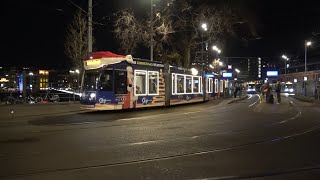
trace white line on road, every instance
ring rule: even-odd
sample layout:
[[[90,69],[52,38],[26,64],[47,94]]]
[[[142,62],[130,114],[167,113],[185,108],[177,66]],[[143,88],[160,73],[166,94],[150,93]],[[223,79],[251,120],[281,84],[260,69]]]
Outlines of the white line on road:
[[[256,95],[260,98],[256,99],[258,100],[253,103],[254,104],[249,105],[249,107],[251,107],[256,104],[256,103],[260,101],[261,98],[259,94]]]

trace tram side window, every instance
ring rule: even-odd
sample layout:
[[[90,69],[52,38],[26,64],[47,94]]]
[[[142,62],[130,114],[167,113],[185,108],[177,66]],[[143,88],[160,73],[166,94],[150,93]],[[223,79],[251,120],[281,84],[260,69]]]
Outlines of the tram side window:
[[[149,90],[148,88],[149,92],[147,93],[154,95],[154,94],[158,94],[159,76],[159,72],[148,71],[150,72],[148,72],[149,86]]]
[[[146,71],[135,71],[135,94],[140,95],[146,95],[146,77],[147,75]]]
[[[222,79],[221,81],[220,79],[220,92],[223,92],[223,84],[224,84]]]
[[[193,93],[200,93],[200,81],[199,77],[193,77]]]
[[[212,78],[208,78],[207,81],[207,91],[208,93],[212,93],[213,87],[212,89],[213,84],[212,86],[213,80]]]
[[[192,76],[186,76],[186,93],[192,93]]]
[[[115,94],[127,94],[127,72],[125,71],[115,71]]]
[[[99,84],[100,82],[99,89],[99,90],[106,91],[113,91],[113,86],[112,82],[113,78],[112,79],[113,75],[113,71],[112,70],[108,70],[106,71],[100,75]]]
[[[185,83],[184,85],[185,81],[184,80],[185,76],[178,75],[176,76],[177,78],[177,93],[185,93]]]
[[[217,88],[219,88],[218,83],[218,79],[215,79],[215,84],[214,82],[215,89],[215,93],[218,93],[219,89]]]

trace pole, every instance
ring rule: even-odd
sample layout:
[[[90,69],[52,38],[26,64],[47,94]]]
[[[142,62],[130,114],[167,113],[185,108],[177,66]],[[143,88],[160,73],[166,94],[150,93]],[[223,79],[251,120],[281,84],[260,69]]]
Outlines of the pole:
[[[307,46],[306,42],[307,44],[306,40],[304,45],[305,47],[305,78],[307,75]],[[306,79],[303,79],[304,87],[304,95],[307,96],[307,90],[306,86],[307,84],[305,80]]]
[[[204,58],[203,57],[204,51],[203,42],[204,44],[203,37],[203,32],[201,32],[201,37],[202,41],[201,45],[202,44],[201,56],[202,68],[202,72],[203,70]]]
[[[91,53],[92,51],[92,0],[89,0],[88,3],[88,53]]]
[[[151,1],[151,10],[150,8],[151,12],[151,13],[150,17],[151,15],[150,19],[151,18],[150,22],[151,20],[150,25],[150,60],[153,61],[153,0],[149,0]]]
[[[77,84],[78,88],[77,88],[80,94],[80,87],[79,80],[80,72],[78,73],[78,77]]]
[[[305,42],[305,76],[307,72],[307,49],[306,40]]]
[[[286,58],[285,60],[285,74],[286,76]],[[286,78],[287,77],[285,77],[285,78]]]

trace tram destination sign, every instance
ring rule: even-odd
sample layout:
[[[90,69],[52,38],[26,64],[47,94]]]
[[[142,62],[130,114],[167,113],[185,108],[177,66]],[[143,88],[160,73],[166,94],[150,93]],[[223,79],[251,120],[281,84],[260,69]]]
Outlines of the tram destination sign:
[[[163,66],[165,65],[156,63],[148,62],[140,61],[136,61],[136,64],[141,65],[149,66],[160,67],[165,67]]]

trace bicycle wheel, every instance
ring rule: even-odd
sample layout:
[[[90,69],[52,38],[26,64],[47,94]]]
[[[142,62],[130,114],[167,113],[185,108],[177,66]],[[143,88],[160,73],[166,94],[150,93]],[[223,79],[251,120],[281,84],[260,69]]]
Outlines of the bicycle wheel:
[[[4,104],[14,104],[15,102],[15,98],[11,96],[7,96],[9,97],[5,97],[3,101],[4,101]]]
[[[54,102],[59,102],[60,100],[59,95],[55,95],[53,96]]]
[[[43,98],[42,97],[38,97],[35,99],[36,103],[42,103],[43,102]]]

